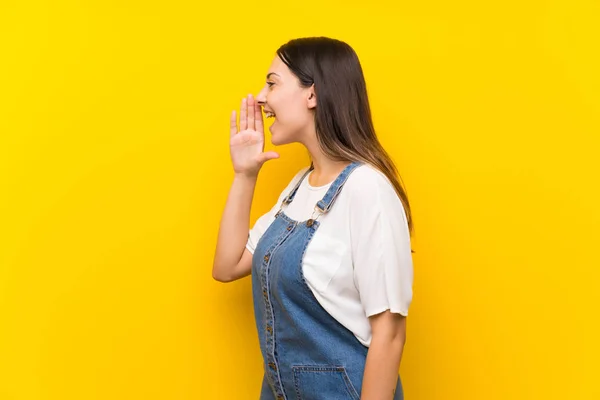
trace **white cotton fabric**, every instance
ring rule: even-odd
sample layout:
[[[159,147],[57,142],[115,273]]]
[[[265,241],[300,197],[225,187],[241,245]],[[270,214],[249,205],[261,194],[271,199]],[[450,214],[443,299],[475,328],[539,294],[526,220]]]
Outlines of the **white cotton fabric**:
[[[407,220],[403,206],[393,187],[385,175],[368,164],[362,164],[351,173],[329,212],[319,217],[320,224],[306,250],[303,260],[303,273],[307,283],[317,300],[330,315],[352,332],[363,345],[370,346],[372,334],[368,317],[388,310],[406,316],[412,299],[413,269],[410,237]],[[302,182],[292,202],[282,210],[288,217],[297,221],[306,221],[312,217],[316,203],[324,197],[331,184],[315,187],[308,183],[309,174]],[[246,247],[252,254],[262,235],[273,221],[282,201],[289,193],[308,168],[299,171],[281,194],[272,209],[257,220],[250,232]]]

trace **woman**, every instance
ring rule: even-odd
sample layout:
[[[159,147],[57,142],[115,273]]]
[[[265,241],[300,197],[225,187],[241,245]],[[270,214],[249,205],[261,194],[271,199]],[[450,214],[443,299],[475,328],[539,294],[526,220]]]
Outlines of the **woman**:
[[[412,225],[408,200],[398,180],[396,167],[375,136],[363,73],[357,56],[351,47],[342,41],[319,37],[292,40],[279,48],[268,72],[266,84],[255,100],[251,95],[242,100],[238,132],[235,110],[231,115],[230,150],[235,176],[221,221],[212,275],[217,281],[230,282],[251,274],[255,317],[264,364],[261,399],[368,399],[403,399],[403,393],[398,371],[405,341],[407,313],[412,297],[413,274],[410,241]],[[276,152],[264,152],[264,138],[261,108],[273,123],[269,128],[274,145],[301,142],[310,153],[311,165],[299,171],[282,192],[273,208],[259,219],[248,234],[250,208],[259,170],[266,161],[280,157]]]

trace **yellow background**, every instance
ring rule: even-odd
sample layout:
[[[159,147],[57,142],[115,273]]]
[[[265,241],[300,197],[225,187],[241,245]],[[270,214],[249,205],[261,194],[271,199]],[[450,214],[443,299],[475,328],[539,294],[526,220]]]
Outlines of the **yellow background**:
[[[599,399],[599,249],[600,5],[596,0],[518,1],[320,2],[168,1],[1,1],[0,6],[0,400],[49,399],[257,399],[261,380],[261,360],[253,321],[249,278],[226,285],[211,280],[211,267],[220,216],[232,178],[228,144],[228,116],[245,94],[258,92],[277,47],[293,37],[321,35],[343,39],[355,48],[363,64],[378,134],[401,171],[414,212],[415,285],[401,372],[407,400],[535,399]],[[279,148],[282,158],[264,165],[252,210],[252,222],[268,209],[294,173],[308,162],[307,152],[297,144]]]

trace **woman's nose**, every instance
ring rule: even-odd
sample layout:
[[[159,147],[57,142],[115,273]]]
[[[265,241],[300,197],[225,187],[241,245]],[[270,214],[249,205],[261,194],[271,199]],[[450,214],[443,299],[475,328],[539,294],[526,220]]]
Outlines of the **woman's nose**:
[[[266,101],[265,89],[263,88],[256,97],[256,102],[263,107]]]

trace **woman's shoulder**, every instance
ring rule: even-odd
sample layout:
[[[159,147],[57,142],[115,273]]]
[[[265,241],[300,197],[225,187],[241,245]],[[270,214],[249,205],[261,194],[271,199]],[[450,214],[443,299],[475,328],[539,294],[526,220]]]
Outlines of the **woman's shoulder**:
[[[368,196],[380,193],[395,193],[395,189],[385,174],[376,168],[369,164],[363,163],[354,170],[349,176],[345,185],[345,189],[349,189],[349,191],[354,192]]]
[[[342,193],[346,192],[348,204],[351,209],[368,207],[373,212],[365,214],[364,212],[356,213],[352,212],[351,215],[356,215],[362,217],[368,215],[374,219],[377,215],[394,220],[396,216],[401,216],[405,221],[405,211],[404,206],[393,185],[388,178],[383,172],[372,166],[367,164],[362,164],[349,176]]]

